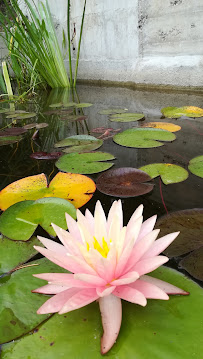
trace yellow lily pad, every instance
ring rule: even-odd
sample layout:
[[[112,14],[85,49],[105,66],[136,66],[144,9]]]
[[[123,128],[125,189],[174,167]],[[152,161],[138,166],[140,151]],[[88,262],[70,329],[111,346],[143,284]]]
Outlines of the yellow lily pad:
[[[181,126],[176,125],[172,123],[160,122],[150,122],[143,124],[142,127],[156,128],[160,129],[167,130],[170,132],[176,132],[180,130],[181,128]]]
[[[14,182],[9,185],[3,189],[0,193],[0,209],[5,210],[12,205],[18,202],[26,200],[35,200],[46,197],[56,197],[65,199],[69,201],[77,208],[81,207],[91,199],[93,194],[96,190],[96,186],[94,182],[88,177],[83,175],[70,173],[65,173],[59,172],[53,179],[49,185],[45,174],[41,174],[27,177]]]

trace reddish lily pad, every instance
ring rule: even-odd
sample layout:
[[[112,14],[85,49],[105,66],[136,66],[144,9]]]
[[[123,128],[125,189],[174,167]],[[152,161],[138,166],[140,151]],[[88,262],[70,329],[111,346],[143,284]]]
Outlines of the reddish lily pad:
[[[189,209],[187,210],[179,211],[171,213],[160,218],[156,223],[156,227],[161,229],[160,235],[163,236],[169,233],[174,232],[180,231],[179,235],[176,239],[164,252],[167,256],[172,257],[176,257],[190,252],[194,250],[203,246],[203,239],[202,235],[203,231],[203,209]]]
[[[103,142],[103,141],[96,138],[92,136],[86,135],[74,135],[76,136],[71,136],[62,140],[54,145],[56,146],[54,147],[68,147],[68,148],[63,150],[63,152],[69,153],[78,152],[87,152],[95,150],[102,146]]]
[[[2,131],[0,131],[0,137],[5,136],[17,136],[25,133],[26,132],[28,131],[24,128],[18,127],[11,127],[13,128],[8,128]]]
[[[41,174],[24,178],[14,182],[9,185],[3,189],[0,193],[0,208],[3,210],[18,202],[28,200],[34,200],[45,197],[54,197],[63,198],[69,201],[77,208],[81,207],[90,200],[92,196],[96,189],[95,183],[89,178],[80,174],[66,173],[59,172],[52,180],[48,186],[48,183],[45,174]]]
[[[150,148],[159,147],[164,145],[165,144],[159,141],[170,141],[170,142],[176,139],[176,136],[172,133],[168,131],[160,129],[150,128],[131,128],[133,129],[129,129],[117,134],[113,137],[114,142],[122,146],[128,147],[139,148]]]
[[[49,153],[45,152],[35,152],[30,155],[30,156],[32,159],[43,160],[55,160],[59,158],[63,153],[61,152],[53,152]]]
[[[115,157],[109,153],[101,152],[97,152],[75,153],[70,153],[63,156],[59,158],[59,160],[55,163],[56,167],[65,172],[77,173],[86,174],[91,174],[101,172],[106,170],[113,166],[113,163],[106,163],[103,161],[107,161],[115,159]]]
[[[151,181],[151,177],[144,172],[138,169],[127,167],[125,168],[119,168],[108,171],[98,177],[96,184],[99,191],[108,195],[118,197],[122,197],[124,198],[129,197],[133,197],[142,195],[148,193],[153,190],[153,183],[145,183]]]
[[[190,160],[188,167],[188,168],[190,171],[191,172],[195,175],[199,177],[203,178],[203,155],[196,157]]]
[[[203,245],[202,247],[195,250],[190,254],[182,259],[179,264],[184,269],[191,275],[195,278],[199,280],[203,281]]]
[[[141,167],[140,169],[148,174],[151,178],[155,178],[159,176],[160,176],[162,180],[165,185],[182,182],[188,178],[188,172],[183,168],[179,166],[173,164],[159,163],[153,163],[155,164],[151,164]]]
[[[36,128],[37,123],[29,123],[31,124],[24,125],[23,128],[27,130],[31,129]]]

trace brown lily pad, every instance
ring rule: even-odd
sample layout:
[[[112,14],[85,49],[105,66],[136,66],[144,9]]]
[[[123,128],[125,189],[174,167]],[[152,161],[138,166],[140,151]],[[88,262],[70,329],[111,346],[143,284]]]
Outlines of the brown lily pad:
[[[151,181],[151,177],[144,172],[135,168],[126,167],[114,169],[104,173],[98,177],[96,184],[98,190],[103,193],[111,196],[120,197],[133,197],[142,195],[148,193],[153,190],[154,184],[150,183],[145,183]]]
[[[169,233],[174,232],[180,231],[179,235],[176,239],[164,252],[168,257],[176,257],[190,252],[195,250],[203,245],[203,240],[202,236],[203,228],[203,209],[198,208],[196,209],[191,209],[180,211],[174,212],[164,216],[159,219],[156,224],[156,228],[161,229],[160,235],[163,236]]]
[[[0,131],[0,137],[9,136],[17,136],[25,133],[26,132],[28,131],[24,128],[18,127],[11,127],[13,128],[8,128],[3,131]]]
[[[197,249],[183,259],[181,261],[179,264],[184,269],[191,275],[195,278],[199,280],[203,280],[203,245],[202,247]]]
[[[54,160],[59,158],[63,153],[61,152],[53,152],[49,153],[45,152],[35,152],[30,155],[30,158],[40,160]]]

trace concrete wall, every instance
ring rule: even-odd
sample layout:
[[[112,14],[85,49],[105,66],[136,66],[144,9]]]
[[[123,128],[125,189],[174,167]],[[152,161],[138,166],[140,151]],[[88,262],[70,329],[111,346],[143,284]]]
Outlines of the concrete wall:
[[[156,84],[182,86],[203,86],[202,76],[203,64],[203,0],[101,0],[87,1],[86,12],[78,75],[78,79],[103,80],[149,84]],[[62,29],[66,29],[66,14],[67,0],[48,0],[58,33],[60,38]],[[74,0],[71,4],[71,33],[72,35],[75,23],[76,35],[73,46],[72,55],[76,58],[77,47],[84,1]]]

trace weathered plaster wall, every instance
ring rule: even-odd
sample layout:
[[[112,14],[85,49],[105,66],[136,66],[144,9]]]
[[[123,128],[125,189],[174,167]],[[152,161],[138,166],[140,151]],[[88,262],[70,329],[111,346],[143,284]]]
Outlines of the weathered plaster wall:
[[[203,0],[101,0],[92,0],[87,2],[78,77],[80,79],[103,80],[152,84],[183,86],[203,86],[203,24],[202,20],[203,14]],[[67,0],[48,0],[54,19],[60,37],[63,29],[66,29],[66,14]],[[71,35],[75,24],[76,34],[73,45],[72,54],[75,60],[77,49],[83,5],[83,0],[73,0],[71,4]]]

